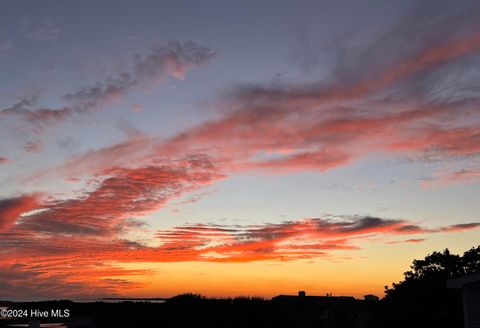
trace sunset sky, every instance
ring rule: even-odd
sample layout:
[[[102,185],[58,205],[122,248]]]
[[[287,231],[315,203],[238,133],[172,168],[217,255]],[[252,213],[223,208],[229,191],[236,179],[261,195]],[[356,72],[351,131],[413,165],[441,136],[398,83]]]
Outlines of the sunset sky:
[[[249,295],[268,297],[305,290],[308,294],[361,296],[370,293],[383,297],[384,286],[400,280],[413,259],[447,247],[457,254],[480,244],[480,7],[479,1],[345,1],[59,1],[3,1],[0,6],[0,275],[0,300],[110,297],[166,297],[190,291],[214,297]]]

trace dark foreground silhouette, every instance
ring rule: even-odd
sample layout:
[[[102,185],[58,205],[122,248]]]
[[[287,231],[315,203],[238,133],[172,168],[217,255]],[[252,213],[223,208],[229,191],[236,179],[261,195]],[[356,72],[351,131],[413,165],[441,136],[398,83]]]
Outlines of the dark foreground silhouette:
[[[79,303],[68,301],[34,302],[26,303],[0,302],[0,307],[45,311],[69,309],[69,317],[38,319],[41,323],[64,323],[66,327],[206,327],[297,327],[352,328],[402,327],[417,328],[423,327],[450,328],[463,328],[462,290],[447,288],[447,282],[452,279],[480,271],[480,246],[465,252],[462,256],[452,254],[447,250],[430,254],[423,259],[413,261],[410,271],[405,272],[403,281],[393,284],[391,288],[386,287],[386,297],[381,300],[357,300],[352,297],[318,296],[309,296],[302,293],[298,295],[280,295],[270,300],[258,298],[210,299],[194,294],[185,294],[168,299],[161,303],[162,299],[151,299],[142,301],[131,299],[123,302],[113,299],[107,299],[103,302]],[[0,320],[0,327],[7,327],[13,324],[28,324],[32,318]]]
[[[130,301],[115,303],[102,302],[82,303],[62,301],[24,303],[5,303],[1,305],[17,309],[37,309],[41,311],[51,311],[51,309],[69,309],[70,318],[52,318],[40,320],[42,324],[50,322],[63,323],[68,327],[259,327],[333,327],[337,328],[414,327],[462,327],[463,323],[461,315],[456,317],[457,321],[449,320],[443,324],[430,326],[422,324],[433,318],[431,314],[407,313],[404,308],[391,308],[389,302],[356,300],[349,297],[310,297],[280,296],[271,300],[265,300],[256,298],[208,299],[191,294],[177,296],[163,303],[137,302]],[[26,324],[30,320],[19,319],[15,320],[0,320],[0,327],[7,327],[7,324],[19,323]]]
[[[377,301],[362,301],[348,298],[324,297],[320,299],[311,299],[307,297],[285,300],[265,300],[257,298],[207,299],[193,294],[177,296],[163,303],[135,302],[130,301],[117,303],[96,302],[92,303],[76,303],[68,301],[25,303],[9,304],[13,308],[30,308],[50,311],[51,309],[64,308],[68,309],[71,314],[70,318],[61,319],[41,320],[42,323],[53,322],[63,322],[69,327],[340,327],[377,327],[374,321],[375,314],[381,304]],[[17,323],[27,323],[29,320],[16,320]],[[8,324],[15,323],[9,319]]]

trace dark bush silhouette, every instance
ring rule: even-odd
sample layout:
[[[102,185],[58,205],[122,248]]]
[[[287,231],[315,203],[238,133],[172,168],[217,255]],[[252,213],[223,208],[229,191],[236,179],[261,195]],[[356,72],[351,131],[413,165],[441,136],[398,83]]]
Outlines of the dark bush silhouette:
[[[393,283],[391,289],[386,285],[383,304],[385,308],[383,312],[384,320],[392,327],[447,327],[451,328],[458,327],[463,327],[462,296],[460,291],[447,288],[447,280],[453,278],[480,271],[480,246],[466,251],[463,256],[452,254],[447,248],[442,252],[433,252],[421,260],[414,260],[409,271],[404,273],[404,280],[397,283]]]
[[[190,303],[194,302],[205,301],[206,299],[205,297],[199,294],[191,293],[184,293],[186,294],[182,294],[171,297],[167,302],[170,303]]]

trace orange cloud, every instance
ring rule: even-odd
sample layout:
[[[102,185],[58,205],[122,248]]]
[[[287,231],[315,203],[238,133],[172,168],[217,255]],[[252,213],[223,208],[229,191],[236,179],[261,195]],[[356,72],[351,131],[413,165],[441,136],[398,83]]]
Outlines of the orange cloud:
[[[202,225],[186,226],[160,232],[156,235],[162,243],[158,251],[178,252],[178,257],[171,256],[171,260],[178,261],[196,261],[245,262],[267,260],[291,260],[324,256],[333,250],[353,250],[359,248],[351,242],[366,240],[376,235],[409,235],[444,232],[455,232],[475,229],[479,227],[480,223],[461,224],[433,229],[420,227],[403,220],[392,220],[370,217],[353,217],[340,220],[322,219],[306,219],[262,226],[240,226]],[[420,242],[426,239],[408,239],[401,242]],[[164,252],[159,252],[160,262]],[[395,241],[387,243],[399,243]],[[165,260],[170,261],[169,256]]]
[[[123,228],[96,224],[102,227],[102,233],[89,221],[89,217],[96,215],[99,221],[116,211],[109,200],[104,203],[94,203],[103,207],[89,215],[88,211],[93,203],[86,197],[85,204],[68,201],[63,206],[68,206],[78,218],[66,217],[65,222],[70,223],[69,230],[62,226],[60,221],[47,223],[52,214],[63,215],[55,206],[47,210],[42,222],[42,213],[26,216],[13,228],[0,232],[0,245],[3,251],[0,261],[0,275],[5,281],[6,288],[2,295],[18,296],[24,293],[34,296],[61,295],[66,297],[104,295],[112,295],[140,286],[128,280],[133,276],[147,276],[155,274],[147,270],[132,270],[120,268],[117,263],[156,262],[183,262],[187,261],[210,262],[288,261],[321,257],[329,259],[336,251],[354,251],[360,248],[359,243],[368,241],[375,237],[382,237],[436,233],[454,233],[478,228],[480,223],[461,224],[437,228],[426,228],[415,225],[408,221],[369,217],[311,218],[274,224],[250,225],[244,226],[232,225],[194,224],[158,231],[155,236],[159,244],[155,246],[149,246],[139,242],[125,239],[124,229],[133,230],[139,226],[118,222]],[[118,197],[116,206],[120,208],[125,204],[125,216],[143,213],[150,204],[140,204],[136,207],[129,204],[136,196],[126,196],[116,191],[116,183],[107,182],[94,197],[105,198]],[[172,189],[172,175],[154,171],[159,180],[164,180],[162,188]],[[127,175],[143,179],[149,174],[142,171],[128,171]],[[385,241],[391,244],[403,242],[411,243],[420,242],[426,239],[413,238],[402,241]],[[136,195],[135,182],[129,182],[125,188],[132,188],[132,194]],[[196,177],[194,181],[204,182],[204,178]],[[27,284],[21,285],[22,278],[29,280]],[[182,180],[187,176],[180,174],[176,178]],[[45,224],[39,230],[39,224]],[[83,217],[88,222],[82,223]]]

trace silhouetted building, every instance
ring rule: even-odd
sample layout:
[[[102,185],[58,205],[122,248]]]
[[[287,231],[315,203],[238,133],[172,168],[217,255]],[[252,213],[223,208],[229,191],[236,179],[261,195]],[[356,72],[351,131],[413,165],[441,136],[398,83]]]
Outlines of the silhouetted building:
[[[355,301],[355,298],[351,296],[307,296],[304,291],[300,291],[297,295],[279,295],[272,298],[272,301],[289,303],[296,302],[303,302],[314,303],[323,302],[330,301],[328,302],[341,301],[339,300],[346,301]]]
[[[371,294],[367,294],[369,295],[365,295],[364,298],[365,301],[379,301],[379,297],[375,295]]]
[[[33,320],[29,321],[29,326],[27,327],[32,328],[38,328],[42,327],[40,325],[40,321],[36,320]]]
[[[372,311],[376,307],[376,303],[370,302],[366,302],[363,300],[357,300],[353,297],[349,296],[332,296],[330,293],[325,296],[307,296],[304,291],[300,291],[297,295],[279,295],[272,298],[272,302],[279,304],[291,309],[299,308],[304,309],[310,309],[319,314],[318,319],[322,327],[328,328],[343,327],[362,328],[371,327],[373,318]]]
[[[464,322],[464,328],[480,328],[480,272],[478,273],[472,274],[464,276],[449,280],[447,283],[448,288],[458,289],[462,289],[463,300]]]

